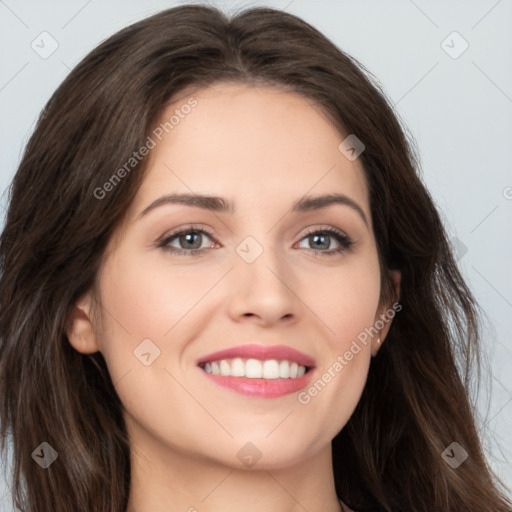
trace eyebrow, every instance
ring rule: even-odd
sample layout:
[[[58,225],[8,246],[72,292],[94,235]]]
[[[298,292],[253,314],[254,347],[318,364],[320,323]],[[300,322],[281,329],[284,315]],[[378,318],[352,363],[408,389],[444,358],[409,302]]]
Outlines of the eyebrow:
[[[221,197],[188,193],[181,194],[171,194],[160,197],[147,206],[138,216],[139,219],[153,210],[163,205],[172,204],[180,204],[203,209],[219,213],[235,213],[235,207],[233,203]],[[339,204],[347,206],[356,211],[368,227],[368,220],[362,208],[352,199],[343,194],[336,193],[327,195],[313,196],[306,196],[296,201],[292,207],[292,212],[297,213],[313,211],[323,209],[335,204]]]

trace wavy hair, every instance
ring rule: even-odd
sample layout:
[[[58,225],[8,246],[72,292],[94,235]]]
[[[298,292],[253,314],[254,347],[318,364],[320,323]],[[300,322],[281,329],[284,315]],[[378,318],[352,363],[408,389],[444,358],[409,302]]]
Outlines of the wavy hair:
[[[512,512],[511,504],[486,461],[476,428],[469,390],[470,380],[480,376],[479,309],[456,265],[440,216],[420,177],[420,166],[413,140],[375,78],[359,62],[342,51],[317,30],[296,16],[269,8],[252,8],[230,16],[210,6],[186,5],[165,10],[119,31],[90,52],[70,73],[44,107],[11,185],[8,211],[0,242],[0,407],[2,451],[8,436],[12,436],[13,464],[12,487],[14,504],[25,512],[125,512],[130,488],[130,449],[121,404],[101,353],[83,355],[72,348],[64,332],[74,301],[93,286],[105,247],[144,178],[145,160],[140,161],[102,200],[94,193],[142,146],[165,105],[186,90],[199,90],[219,81],[276,87],[302,95],[316,104],[342,135],[355,134],[366,146],[360,158],[368,188],[382,277],[382,302],[394,297],[390,269],[401,270],[400,312],[394,319],[385,343],[371,363],[366,386],[351,419],[332,441],[333,467],[337,495],[356,511],[417,512]],[[33,461],[33,451],[45,441],[58,452],[58,459],[44,471]],[[440,455],[455,440],[469,453],[468,459],[455,470]]]

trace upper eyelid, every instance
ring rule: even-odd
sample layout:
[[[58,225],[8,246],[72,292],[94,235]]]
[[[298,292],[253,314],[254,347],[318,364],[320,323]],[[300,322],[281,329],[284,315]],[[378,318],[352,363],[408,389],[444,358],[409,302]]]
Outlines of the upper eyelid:
[[[215,236],[212,228],[196,225],[185,225],[185,226],[177,228],[173,231],[166,232],[161,238],[167,238],[185,232],[190,232],[195,231],[204,232],[211,236]],[[320,224],[306,227],[301,229],[306,229],[306,234],[311,231],[332,230],[339,231],[347,236],[349,236],[344,229],[338,228],[337,227],[325,224]]]

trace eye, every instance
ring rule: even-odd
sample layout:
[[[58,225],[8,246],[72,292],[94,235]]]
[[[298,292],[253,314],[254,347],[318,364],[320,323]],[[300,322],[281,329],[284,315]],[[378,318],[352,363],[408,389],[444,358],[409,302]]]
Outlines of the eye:
[[[340,231],[334,228],[327,228],[308,232],[302,240],[305,240],[314,247],[321,249],[329,249],[320,251],[314,250],[315,256],[332,256],[349,250],[354,244],[350,238]],[[339,248],[330,249],[332,239],[334,238],[339,245]]]
[[[206,230],[201,228],[194,228],[189,226],[171,234],[163,239],[158,246],[169,252],[180,255],[195,255],[203,252],[204,248],[203,244],[205,236],[211,239],[213,235]],[[172,242],[178,244],[178,247],[172,246]],[[205,247],[211,247],[211,243]]]
[[[195,256],[203,253],[205,248],[212,248],[213,244],[203,245],[205,238],[213,240],[213,234],[203,228],[197,228],[193,226],[187,226],[168,235],[162,241],[158,243],[158,247],[173,254]],[[354,244],[349,237],[339,230],[331,228],[311,230],[300,240],[306,240],[313,248],[309,249],[315,256],[334,256],[351,249]],[[330,248],[333,238],[340,247],[335,248]]]

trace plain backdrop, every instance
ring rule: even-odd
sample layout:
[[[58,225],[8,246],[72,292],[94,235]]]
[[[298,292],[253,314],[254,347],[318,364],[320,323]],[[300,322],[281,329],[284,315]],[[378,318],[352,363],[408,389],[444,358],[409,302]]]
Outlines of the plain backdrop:
[[[508,0],[453,1],[373,0],[276,0],[272,1],[210,1],[227,11],[262,5],[284,9],[305,19],[359,61],[378,79],[396,110],[415,138],[422,162],[422,177],[438,205],[457,253],[461,270],[486,315],[484,346],[487,359],[481,391],[477,398],[479,427],[491,465],[508,485],[512,485],[512,246],[512,2]],[[95,46],[121,28],[161,10],[185,3],[159,0],[68,0],[64,1],[0,0],[0,138],[2,146],[0,157],[0,211],[3,220],[7,187],[15,172],[23,150],[39,113],[53,92],[75,65]],[[12,512],[7,484],[0,475],[0,511]]]

